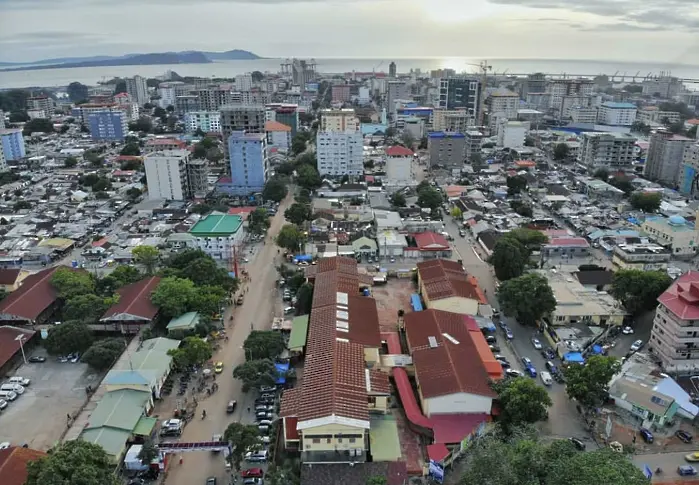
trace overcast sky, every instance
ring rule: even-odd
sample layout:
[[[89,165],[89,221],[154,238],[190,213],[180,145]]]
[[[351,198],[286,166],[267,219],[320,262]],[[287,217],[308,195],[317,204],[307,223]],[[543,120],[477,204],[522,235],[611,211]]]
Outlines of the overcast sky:
[[[0,0],[0,61],[27,61],[47,58],[180,50],[214,50],[245,49],[265,57],[308,56],[319,57],[390,58],[461,57],[620,60],[699,64],[699,0],[198,0]]]

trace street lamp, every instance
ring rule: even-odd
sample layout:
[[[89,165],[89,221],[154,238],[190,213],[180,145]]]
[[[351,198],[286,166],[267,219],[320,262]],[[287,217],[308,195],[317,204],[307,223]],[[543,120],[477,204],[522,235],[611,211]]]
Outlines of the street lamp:
[[[23,346],[23,341],[26,337],[27,336],[23,334],[19,334],[15,339],[17,341],[19,341],[23,359],[25,364],[27,364],[27,361]]]

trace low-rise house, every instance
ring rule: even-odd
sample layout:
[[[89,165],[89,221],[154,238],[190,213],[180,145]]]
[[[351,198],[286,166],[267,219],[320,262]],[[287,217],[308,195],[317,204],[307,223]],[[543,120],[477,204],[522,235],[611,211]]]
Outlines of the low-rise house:
[[[695,227],[689,223],[681,216],[676,215],[668,218],[657,216],[648,217],[642,224],[641,228],[647,235],[657,243],[670,249],[673,257],[680,259],[685,258],[691,258],[696,255],[699,242],[699,238]]]
[[[467,275],[462,266],[458,262],[442,259],[431,260],[417,263],[418,283],[419,291],[423,298],[427,308],[441,310],[468,315],[474,315],[478,314],[479,305],[488,303],[475,277]]]
[[[563,259],[587,258],[590,254],[590,246],[586,239],[581,237],[559,237],[551,239],[541,247],[540,252],[541,259],[544,261]]]
[[[27,466],[31,462],[39,460],[47,456],[45,452],[29,448],[24,446],[10,446],[0,450],[0,473],[3,485],[23,485],[27,482],[28,474]]]
[[[635,269],[645,271],[666,270],[672,254],[670,249],[654,243],[628,243],[623,242],[613,247],[612,265],[614,270],[627,269]]]
[[[430,231],[420,232],[409,236],[408,245],[403,252],[404,257],[417,258],[447,258],[451,257],[452,249],[445,237],[443,235]]]
[[[154,319],[158,312],[158,307],[151,302],[151,295],[161,281],[160,277],[152,276],[118,289],[119,301],[107,310],[101,318],[99,324],[90,325],[102,331],[114,331],[124,333],[138,333],[143,326],[148,324]]]

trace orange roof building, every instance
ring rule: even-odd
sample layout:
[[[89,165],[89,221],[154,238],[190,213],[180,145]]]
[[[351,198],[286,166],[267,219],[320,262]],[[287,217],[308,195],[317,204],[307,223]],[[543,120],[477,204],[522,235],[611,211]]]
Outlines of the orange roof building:
[[[465,315],[477,315],[480,304],[487,304],[487,300],[475,277],[468,275],[460,264],[454,261],[442,259],[436,259],[417,263],[418,275],[418,284],[419,290],[428,308],[442,310]]]
[[[27,463],[38,460],[46,456],[44,452],[28,448],[13,446],[8,448],[0,450],[0,474],[2,485],[23,485],[26,481],[28,477],[27,472]]]

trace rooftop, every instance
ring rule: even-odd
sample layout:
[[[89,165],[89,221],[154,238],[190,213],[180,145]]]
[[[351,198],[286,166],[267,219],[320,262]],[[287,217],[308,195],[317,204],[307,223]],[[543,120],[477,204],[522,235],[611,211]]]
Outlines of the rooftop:
[[[3,485],[24,485],[27,479],[27,463],[38,460],[46,456],[45,452],[28,448],[12,446],[8,448],[0,450],[0,473]]]
[[[402,146],[397,145],[387,148],[385,152],[387,156],[396,157],[408,157],[414,155],[413,151],[407,148]]]
[[[451,132],[430,132],[428,135],[429,138],[435,138],[433,139],[442,138],[465,138],[465,135],[461,133]]]
[[[605,102],[601,105],[604,107],[615,109],[635,109],[638,107],[637,106],[631,103],[615,102]]]
[[[265,131],[272,132],[289,132],[293,131],[291,127],[282,123],[272,120],[266,121],[265,126]]]
[[[24,279],[23,283],[19,288],[8,295],[0,304],[0,319],[25,320],[36,320],[57,298],[57,293],[51,283],[51,278],[54,272],[59,268],[64,268],[70,271],[77,271],[73,269],[63,266],[55,266],[57,267],[48,268],[31,275]]]
[[[419,250],[424,250],[428,251],[435,250],[446,250],[450,249],[449,244],[445,237],[440,234],[430,231],[424,231],[426,232],[416,233],[412,235]]]
[[[217,214],[210,214],[200,220],[191,228],[189,233],[197,237],[212,237],[229,236],[236,233],[242,225],[242,217],[237,215]]]
[[[439,259],[417,263],[419,276],[424,286],[427,298],[432,301],[457,296],[477,300],[484,304],[486,300],[479,286],[476,279],[467,275],[461,265],[454,261]]]
[[[100,320],[140,320],[151,321],[156,315],[158,311],[158,307],[151,302],[151,296],[160,282],[161,278],[156,276],[152,276],[120,288],[117,292],[120,296],[119,301],[107,310]]]
[[[694,320],[699,319],[699,272],[695,271],[689,271],[678,278],[658,299],[658,301],[679,318],[683,320]]]
[[[581,237],[558,237],[550,239],[548,243],[545,244],[545,246],[558,247],[589,247],[589,244],[585,238]]]
[[[594,289],[589,289],[582,285],[572,274],[541,270],[538,272],[547,278],[552,289],[556,300],[556,308],[554,312],[556,316],[578,317],[587,316],[598,316],[625,315],[626,312],[621,304],[608,293]]]
[[[21,334],[25,336],[24,342],[28,341],[34,336],[36,332],[32,330],[28,330],[10,326],[0,326],[0,367],[4,366],[15,354],[21,350],[20,343],[17,339]]]

